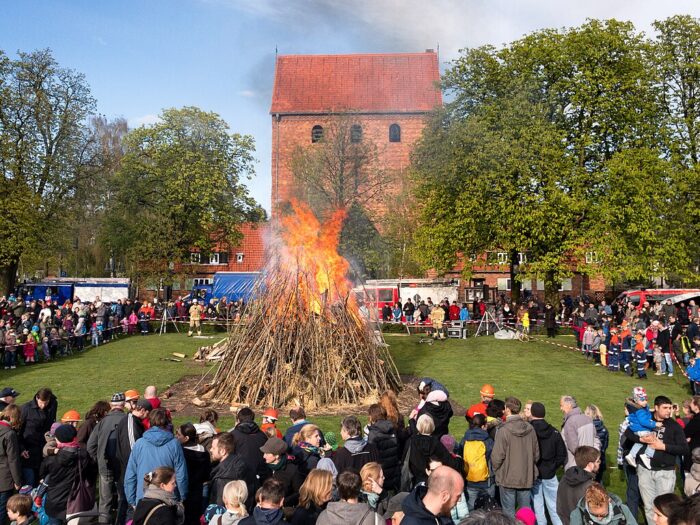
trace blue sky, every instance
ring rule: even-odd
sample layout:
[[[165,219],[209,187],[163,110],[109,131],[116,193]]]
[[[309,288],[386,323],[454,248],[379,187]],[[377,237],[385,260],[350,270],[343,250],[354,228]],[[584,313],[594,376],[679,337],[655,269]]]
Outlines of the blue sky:
[[[442,66],[458,55],[459,49],[487,44],[501,45],[536,29],[579,25],[587,18],[615,18],[633,21],[639,29],[651,33],[651,21],[680,13],[700,17],[700,3],[696,0],[651,1],[641,0],[590,0],[586,1],[518,0],[256,0],[0,0],[0,48],[12,56],[19,50],[27,51],[49,47],[61,65],[84,73],[98,104],[98,111],[110,118],[124,116],[132,126],[152,123],[163,108],[194,105],[221,115],[234,131],[254,135],[257,145],[257,176],[248,183],[251,194],[269,210],[270,202],[270,152],[271,130],[269,111],[276,46],[280,54],[316,54],[421,51],[439,46]]]

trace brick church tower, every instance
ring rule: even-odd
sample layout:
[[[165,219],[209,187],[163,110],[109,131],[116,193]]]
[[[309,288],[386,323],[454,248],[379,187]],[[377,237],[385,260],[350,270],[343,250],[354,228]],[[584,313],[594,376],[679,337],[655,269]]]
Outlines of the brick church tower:
[[[378,147],[378,161],[383,169],[400,172],[409,165],[410,151],[423,130],[426,117],[435,107],[442,104],[438,58],[435,52],[429,50],[423,53],[334,55],[283,55],[277,57],[272,102],[270,111],[272,118],[272,217],[294,194],[293,175],[289,166],[292,153],[297,146],[310,146],[323,134],[323,127],[339,116],[351,114],[354,124],[359,125],[363,137],[369,137]]]

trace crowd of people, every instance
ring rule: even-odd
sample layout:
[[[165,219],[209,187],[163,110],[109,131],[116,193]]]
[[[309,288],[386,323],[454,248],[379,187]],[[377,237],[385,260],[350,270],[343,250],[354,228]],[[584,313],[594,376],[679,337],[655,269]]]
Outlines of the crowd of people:
[[[207,408],[196,423],[174,424],[155,387],[114,393],[109,401],[99,401],[83,416],[69,409],[57,420],[59,400],[49,388],[41,388],[25,404],[17,404],[21,394],[9,387],[0,392],[0,522],[66,524],[77,516],[93,516],[98,523],[145,525],[209,524],[214,525],[376,525],[384,521],[389,525],[546,525],[633,525],[645,521],[649,525],[698,525],[700,521],[700,396],[684,401],[682,415],[668,397],[659,394],[651,402],[644,387],[636,386],[621,404],[626,416],[619,429],[618,465],[628,481],[624,500],[604,487],[609,433],[599,409],[592,404],[582,409],[570,394],[560,397],[563,425],[550,425],[552,408],[536,401],[522,402],[514,396],[499,400],[492,385],[482,386],[479,400],[466,411],[469,428],[459,441],[448,432],[454,414],[448,389],[433,378],[421,379],[414,407],[407,416],[400,412],[395,393],[388,391],[367,410],[366,425],[355,414],[343,418],[338,432],[322,432],[299,406],[290,410],[290,425],[283,434],[277,409],[265,409],[258,423],[251,408],[239,408],[233,429],[220,431],[217,412]],[[679,480],[684,486],[682,497],[673,491]]]

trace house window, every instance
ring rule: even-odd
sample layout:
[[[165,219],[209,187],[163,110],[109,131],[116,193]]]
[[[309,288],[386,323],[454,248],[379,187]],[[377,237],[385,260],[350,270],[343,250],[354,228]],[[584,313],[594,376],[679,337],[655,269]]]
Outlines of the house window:
[[[586,252],[585,256],[585,260],[587,264],[596,264],[600,263],[600,260],[598,256],[597,252]]]
[[[190,255],[190,263],[193,264],[199,264],[201,259],[201,254],[198,252],[191,252]]]
[[[518,256],[519,264],[522,265],[527,263],[527,257],[526,253],[520,252],[519,251]]]
[[[392,142],[401,142],[401,129],[399,125],[397,124],[392,124],[389,128],[389,141]]]
[[[497,264],[501,265],[508,264],[509,262],[509,257],[507,252],[498,252],[497,255]]]
[[[201,286],[210,285],[211,283],[211,279],[209,278],[197,278],[193,279],[193,286]]]
[[[219,261],[219,253],[213,252],[209,254],[209,264],[212,265],[216,265],[220,264]]]
[[[322,140],[323,138],[323,130],[322,126],[318,125],[314,125],[312,129],[311,134],[311,139],[312,143],[316,143]]]
[[[244,254],[242,253],[237,253],[236,256],[236,262],[239,264],[243,263],[244,259]]]
[[[350,138],[352,143],[357,143],[361,142],[362,136],[362,129],[360,125],[352,125],[351,128]]]

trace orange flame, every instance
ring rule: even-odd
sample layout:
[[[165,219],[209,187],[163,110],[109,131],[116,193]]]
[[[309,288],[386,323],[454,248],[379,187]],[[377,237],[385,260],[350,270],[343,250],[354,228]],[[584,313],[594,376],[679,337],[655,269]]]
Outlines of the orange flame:
[[[334,211],[326,222],[321,223],[307,205],[293,200],[291,204],[293,213],[280,218],[281,257],[281,262],[289,271],[296,272],[300,296],[304,298],[310,311],[317,313],[321,313],[325,305],[345,301],[349,298],[355,303],[351,295],[352,286],[348,278],[349,264],[337,251],[346,211],[341,209]]]

